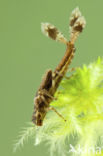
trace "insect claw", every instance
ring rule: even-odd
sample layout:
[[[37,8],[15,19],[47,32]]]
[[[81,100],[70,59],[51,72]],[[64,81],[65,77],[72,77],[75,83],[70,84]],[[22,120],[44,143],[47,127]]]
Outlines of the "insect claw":
[[[56,114],[66,122],[66,120],[55,108],[51,107],[50,108],[49,106],[48,111],[51,110],[53,110]]]

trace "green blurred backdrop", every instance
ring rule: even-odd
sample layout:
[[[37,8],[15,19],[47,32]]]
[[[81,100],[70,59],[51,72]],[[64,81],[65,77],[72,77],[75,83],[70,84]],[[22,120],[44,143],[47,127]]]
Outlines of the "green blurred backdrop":
[[[49,22],[55,25],[64,33],[66,37],[69,37],[68,28],[69,16],[72,10],[77,6],[79,6],[81,11],[85,17],[87,22],[86,28],[79,38],[76,44],[76,52],[75,57],[72,63],[71,67],[80,66],[85,63],[86,64],[95,60],[98,56],[102,56],[103,50],[103,21],[102,17],[103,13],[103,0],[5,0],[1,0],[0,3],[0,68],[0,93],[1,97],[0,98],[0,117],[0,155],[7,156],[35,156],[43,156],[41,155],[49,156],[47,148],[43,145],[36,147],[33,146],[33,141],[29,140],[22,149],[17,151],[16,153],[12,153],[13,144],[21,128],[26,126],[26,122],[32,121],[31,119],[33,108],[33,101],[34,95],[40,83],[42,75],[43,75],[46,69],[50,68],[54,69],[63,55],[65,50],[65,46],[59,43],[53,41],[47,38],[41,33],[40,24],[42,22]]]

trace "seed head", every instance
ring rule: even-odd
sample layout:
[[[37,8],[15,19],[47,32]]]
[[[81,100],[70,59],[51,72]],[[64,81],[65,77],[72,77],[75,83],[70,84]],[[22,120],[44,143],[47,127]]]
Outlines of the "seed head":
[[[81,17],[81,13],[78,7],[72,11],[70,19],[70,26],[72,27],[75,23],[78,18]]]
[[[82,16],[78,18],[73,27],[74,30],[79,32],[83,32],[82,31],[84,28],[86,24],[85,18]]]
[[[78,7],[75,9],[74,9],[71,15],[70,20],[70,39],[73,44],[77,38],[84,28],[86,24],[85,18],[83,17]]]
[[[67,40],[61,32],[53,25],[49,23],[42,23],[41,25],[41,29],[42,31],[46,36],[51,38],[52,39],[66,44],[67,42]]]

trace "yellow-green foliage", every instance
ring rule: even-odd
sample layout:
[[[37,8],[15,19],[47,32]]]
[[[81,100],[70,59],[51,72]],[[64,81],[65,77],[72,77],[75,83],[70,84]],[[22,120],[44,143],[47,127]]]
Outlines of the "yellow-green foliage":
[[[103,59],[99,58],[96,62],[92,63],[88,66],[84,65],[83,68],[78,68],[71,77],[70,79],[64,79],[61,83],[59,88],[55,95],[58,99],[51,103],[51,106],[56,108],[57,111],[67,120],[66,122],[61,118],[54,112],[52,111],[48,112],[46,118],[45,118],[43,126],[37,128],[33,125],[29,128],[33,127],[35,128],[31,130],[35,132],[34,137],[35,135],[35,145],[38,145],[39,143],[44,141],[48,146],[50,150],[51,155],[55,156],[55,151],[60,156],[74,155],[77,156],[77,155],[82,156],[101,156],[102,154],[101,150],[103,145],[103,140],[102,142],[103,136]],[[76,152],[72,152],[71,147],[75,148]],[[82,150],[81,153],[79,150],[79,146]],[[100,151],[97,149],[100,148]]]

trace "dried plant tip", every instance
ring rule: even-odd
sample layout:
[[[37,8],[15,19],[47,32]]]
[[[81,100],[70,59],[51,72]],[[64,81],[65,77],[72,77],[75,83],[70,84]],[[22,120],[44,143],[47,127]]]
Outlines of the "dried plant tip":
[[[42,32],[47,36],[48,36],[53,39],[56,40],[57,35],[58,33],[58,31],[56,27],[48,23],[42,23],[41,26]]]
[[[84,28],[86,24],[85,18],[82,16],[80,17],[79,17],[73,27],[73,30],[78,32],[82,32],[82,31]]]
[[[47,36],[54,40],[59,41],[63,43],[67,44],[67,40],[59,30],[53,25],[49,23],[42,23],[41,26],[42,32]]]
[[[72,11],[72,13],[70,19],[70,25],[71,27],[74,26],[75,23],[78,18],[81,17],[81,13],[78,7],[76,8]]]
[[[70,22],[70,39],[73,44],[74,44],[74,43],[79,35],[82,31],[84,28],[86,24],[85,18],[82,16],[80,10],[79,12],[79,8],[78,8],[74,9],[74,10],[71,15]]]

